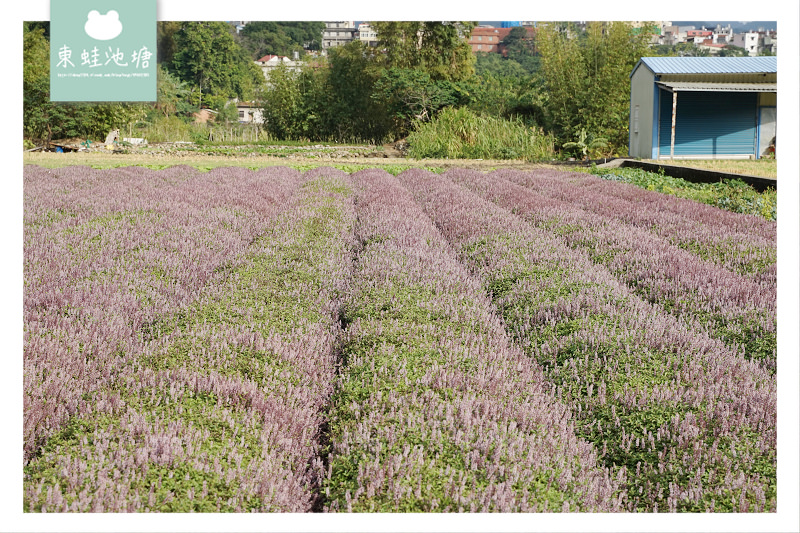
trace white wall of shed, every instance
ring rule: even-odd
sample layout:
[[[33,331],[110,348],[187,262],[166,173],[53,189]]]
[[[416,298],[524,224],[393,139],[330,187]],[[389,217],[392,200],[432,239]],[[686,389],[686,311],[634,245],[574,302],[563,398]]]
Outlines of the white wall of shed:
[[[651,159],[653,143],[654,91],[654,75],[648,68],[640,65],[631,77],[631,102],[629,122],[629,156],[638,158]],[[634,133],[634,109],[639,105],[638,120],[638,133]]]

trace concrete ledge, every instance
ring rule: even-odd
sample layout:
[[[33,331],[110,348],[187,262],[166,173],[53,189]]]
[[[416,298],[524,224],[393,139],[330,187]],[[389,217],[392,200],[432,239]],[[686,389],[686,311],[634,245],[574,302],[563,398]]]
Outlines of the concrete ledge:
[[[739,179],[752,186],[761,193],[768,188],[772,188],[777,190],[777,180],[773,178],[741,174],[735,174],[684,166],[645,162],[631,159],[622,159],[619,163],[614,166],[626,168],[640,168],[647,171],[654,172],[658,172],[663,169],[665,175],[696,183],[714,183],[723,180]]]

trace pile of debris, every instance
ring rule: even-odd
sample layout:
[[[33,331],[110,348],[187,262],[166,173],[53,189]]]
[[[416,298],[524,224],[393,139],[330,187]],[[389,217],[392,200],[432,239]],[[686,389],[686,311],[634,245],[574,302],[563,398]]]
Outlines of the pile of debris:
[[[103,143],[93,141],[89,139],[84,139],[76,137],[66,139],[52,140],[42,145],[26,150],[27,151],[47,151],[63,153],[68,152],[104,152],[121,153],[125,152],[127,147],[147,144],[146,139],[136,138],[120,138],[120,131],[116,129],[110,131]]]

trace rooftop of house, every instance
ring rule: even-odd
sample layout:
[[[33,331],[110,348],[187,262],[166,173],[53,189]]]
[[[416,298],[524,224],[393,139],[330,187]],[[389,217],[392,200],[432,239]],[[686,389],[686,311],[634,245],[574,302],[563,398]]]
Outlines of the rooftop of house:
[[[723,74],[756,73],[777,73],[777,57],[772,56],[764,57],[642,57],[631,72],[631,77],[639,66],[643,64],[655,74]]]
[[[708,46],[718,48],[724,48],[728,45],[724,43],[714,43],[712,39],[704,39],[701,44],[704,46]]]
[[[289,61],[289,58],[285,56],[280,56],[276,55],[268,54],[257,60],[257,62],[261,63],[265,63],[270,61],[276,59],[279,61]]]

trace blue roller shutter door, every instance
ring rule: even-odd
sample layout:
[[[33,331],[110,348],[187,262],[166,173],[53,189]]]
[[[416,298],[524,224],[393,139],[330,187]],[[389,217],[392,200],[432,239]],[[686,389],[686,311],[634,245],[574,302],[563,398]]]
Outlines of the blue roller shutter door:
[[[717,92],[679,92],[677,100],[675,156],[710,156],[755,154],[757,115],[757,93]],[[672,94],[663,90],[660,93],[659,148],[660,156],[670,156],[670,151],[672,102]]]

